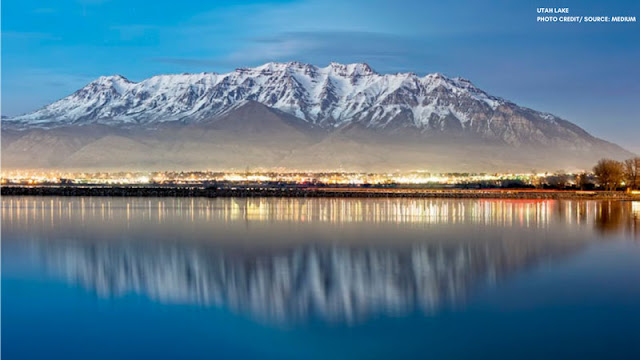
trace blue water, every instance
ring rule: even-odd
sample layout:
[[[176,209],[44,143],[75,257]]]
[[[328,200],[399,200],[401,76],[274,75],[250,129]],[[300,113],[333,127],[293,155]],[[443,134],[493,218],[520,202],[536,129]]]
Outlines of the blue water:
[[[639,359],[640,353],[640,205],[636,203],[582,202],[511,202],[471,200],[354,200],[224,199],[210,200],[122,199],[8,198],[2,198],[2,355],[4,359],[140,359],[270,358],[274,359],[409,358],[592,358]]]

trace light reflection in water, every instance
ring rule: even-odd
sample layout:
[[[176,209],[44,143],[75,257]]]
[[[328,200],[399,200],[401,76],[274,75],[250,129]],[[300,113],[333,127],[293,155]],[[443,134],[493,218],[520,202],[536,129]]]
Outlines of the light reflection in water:
[[[405,248],[389,247],[303,246],[268,253],[245,254],[213,248],[169,245],[143,246],[132,244],[92,244],[74,243],[40,244],[36,251],[48,268],[71,283],[95,290],[102,297],[116,297],[129,293],[142,294],[160,302],[224,307],[264,322],[281,323],[299,322],[314,318],[351,323],[379,314],[399,315],[415,311],[429,314],[446,305],[454,305],[463,302],[471,290],[484,284],[490,284],[530,264],[556,257],[575,250],[580,244],[576,242],[556,245],[512,242],[436,244],[421,244]]]
[[[128,221],[143,219],[160,223],[169,219],[241,221],[282,221],[344,223],[365,221],[371,223],[389,222],[401,224],[406,223],[452,224],[461,223],[508,226],[528,226],[545,227],[550,220],[551,211],[564,212],[565,218],[579,222],[590,217],[599,203],[562,204],[555,201],[508,201],[490,200],[470,201],[427,199],[293,199],[289,198],[209,199],[172,199],[67,198],[7,197],[2,203],[2,216],[11,224],[15,221],[25,223],[40,221],[46,218],[55,223],[66,219],[81,222],[98,219],[106,221],[122,218]]]
[[[477,287],[495,282],[528,266],[575,252],[591,241],[583,236],[591,231],[638,235],[640,206],[638,202],[596,201],[529,201],[418,199],[294,199],[288,198],[224,199],[128,198],[70,198],[4,197],[2,201],[2,223],[3,241],[29,243],[31,250],[46,267],[71,283],[95,290],[100,296],[113,297],[134,292],[162,302],[219,306],[268,322],[302,321],[311,317],[350,322],[381,314],[401,314],[413,311],[432,312],[446,305],[461,303]],[[353,224],[359,242],[342,242]],[[265,242],[269,238],[288,238],[286,245]],[[242,247],[232,246],[239,237],[247,238]],[[292,231],[294,225],[303,225],[301,232]],[[319,233],[312,231],[316,225],[325,230]],[[202,233],[205,241],[193,241]],[[260,225],[254,232],[252,225]]]
[[[45,219],[51,227],[67,223],[75,224],[96,221],[129,223],[133,220],[161,224],[168,221],[208,222],[212,221],[233,222],[243,221],[258,222],[291,222],[302,223],[311,222],[337,224],[353,223],[440,224],[454,225],[458,223],[469,224],[515,227],[547,227],[554,221],[563,223],[592,225],[599,222],[606,222],[612,227],[610,219],[619,213],[621,219],[628,220],[630,211],[637,219],[640,215],[640,202],[600,201],[507,200],[402,199],[332,199],[266,198],[183,199],[179,198],[79,198],[5,197],[2,202],[2,218],[6,220],[6,225],[43,224]]]

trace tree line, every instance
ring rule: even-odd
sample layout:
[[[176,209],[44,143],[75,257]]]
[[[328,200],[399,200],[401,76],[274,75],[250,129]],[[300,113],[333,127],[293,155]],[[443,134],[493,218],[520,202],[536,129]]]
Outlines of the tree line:
[[[640,156],[623,161],[618,161],[610,159],[601,159],[593,168],[593,172],[585,172],[577,174],[568,174],[561,170],[542,176],[536,176],[536,170],[532,170],[532,175],[528,183],[519,180],[502,182],[501,187],[527,187],[547,189],[555,189],[564,190],[568,189],[577,190],[593,190],[600,189],[608,191],[622,190],[627,189],[632,190],[636,190],[640,189]]]
[[[609,191],[613,191],[623,187],[629,189],[635,190],[640,188],[640,156],[623,161],[618,161],[610,159],[602,159],[594,166],[593,171],[598,185],[605,190]]]

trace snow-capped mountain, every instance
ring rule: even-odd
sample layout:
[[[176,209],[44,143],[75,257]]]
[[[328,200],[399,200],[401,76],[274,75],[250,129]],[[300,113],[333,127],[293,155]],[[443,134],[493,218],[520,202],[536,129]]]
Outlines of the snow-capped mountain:
[[[553,124],[559,120],[551,115],[533,112],[518,107],[502,99],[489,95],[463,78],[449,78],[437,73],[421,77],[413,73],[378,74],[366,64],[343,64],[333,63],[323,68],[297,62],[284,63],[270,63],[254,68],[243,68],[227,74],[206,73],[155,76],[137,83],[118,75],[101,77],[71,95],[32,113],[9,119],[10,123],[25,126],[53,127],[72,124],[99,124],[123,126],[142,125],[153,125],[159,122],[180,121],[190,123],[211,119],[250,99],[295,116],[306,122],[330,129],[353,123],[376,129],[407,127],[428,131],[459,130],[468,129],[500,136],[500,132],[508,129],[491,128],[491,120],[507,111],[533,116],[535,121]],[[504,141],[518,142],[517,132],[511,140],[505,133]]]
[[[432,116],[441,117],[453,115],[464,123],[472,121],[474,112],[494,110],[507,102],[491,96],[473,86],[469,81],[460,78],[450,79],[438,73],[420,77],[413,73],[389,74],[377,74],[366,64],[343,64],[333,63],[323,68],[297,62],[285,63],[270,63],[254,68],[243,68],[227,74],[206,73],[155,76],[137,83],[118,75],[101,77],[71,95],[32,113],[16,117],[11,120],[28,125],[57,126],[64,124],[77,124],[98,123],[113,125],[127,125],[180,120],[191,122],[211,118],[244,100],[253,100],[296,116],[311,123],[326,127],[335,127],[356,120],[366,120],[367,126],[378,127],[390,126],[389,122],[403,112],[410,111],[414,125],[421,128],[427,127]]]
[[[623,158],[632,155],[619,147],[594,137],[576,125],[550,114],[536,111],[488,94],[463,78],[449,78],[440,74],[417,75],[413,73],[379,74],[363,63],[346,65],[334,63],[322,68],[297,62],[267,64],[253,68],[242,68],[226,74],[206,73],[155,76],[140,82],[132,82],[121,76],[100,77],[74,93],[35,112],[3,120],[3,165],[11,167],[63,167],[83,168],[87,166],[129,168],[151,167],[174,168],[192,167],[225,169],[238,166],[372,169],[425,168],[483,170],[544,168],[549,170],[590,166],[601,157]]]

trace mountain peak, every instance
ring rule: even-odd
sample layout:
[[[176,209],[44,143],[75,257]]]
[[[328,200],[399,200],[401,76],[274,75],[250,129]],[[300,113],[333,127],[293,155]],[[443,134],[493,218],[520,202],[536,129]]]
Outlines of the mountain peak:
[[[117,75],[101,76],[95,80],[91,83],[103,84],[114,83],[130,83],[132,82],[122,75],[116,74]]]
[[[259,66],[251,68],[240,68],[236,69],[236,72],[251,72],[262,73],[281,72],[294,70],[299,69],[305,69],[316,68],[312,65],[296,61],[291,61],[289,62],[269,62]]]
[[[93,87],[105,88],[114,90],[120,94],[124,93],[128,89],[130,85],[135,84],[129,80],[121,75],[111,75],[109,76],[101,76],[87,85],[88,86],[84,88],[95,88]]]
[[[331,62],[328,67],[330,69],[334,72],[342,76],[362,76],[378,74],[366,63],[360,63],[344,64],[335,62]]]
[[[236,72],[241,73],[259,73],[290,72],[298,72],[301,70],[307,74],[316,73],[322,69],[313,65],[296,61],[291,61],[289,62],[269,62],[259,66],[251,68],[240,68],[236,69]],[[325,69],[340,76],[347,77],[352,77],[374,75],[379,75],[366,63],[358,63],[344,64],[336,62],[331,62]]]
[[[442,81],[450,80],[448,77],[443,74],[438,72],[433,72],[435,73],[430,73],[426,75],[427,80],[428,79],[435,80],[444,80]]]

